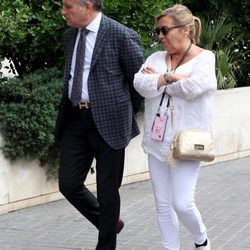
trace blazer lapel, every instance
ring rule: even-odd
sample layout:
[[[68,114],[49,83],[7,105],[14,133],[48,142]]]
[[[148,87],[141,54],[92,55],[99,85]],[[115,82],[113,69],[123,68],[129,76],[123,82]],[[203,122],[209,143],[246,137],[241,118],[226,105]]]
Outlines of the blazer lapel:
[[[99,29],[96,40],[95,46],[93,52],[91,65],[91,69],[90,70],[93,68],[100,57],[103,49],[104,49],[105,45],[105,41],[107,37],[108,32],[107,32],[109,29],[108,22],[108,18],[104,15],[102,15],[102,17]]]

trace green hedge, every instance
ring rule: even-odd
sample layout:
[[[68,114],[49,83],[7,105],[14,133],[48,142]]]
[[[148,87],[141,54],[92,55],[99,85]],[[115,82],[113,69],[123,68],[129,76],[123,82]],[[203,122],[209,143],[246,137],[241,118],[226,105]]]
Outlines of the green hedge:
[[[0,132],[4,138],[1,148],[5,156],[9,159],[13,161],[24,158],[29,159],[39,159],[42,166],[46,166],[48,175],[49,177],[56,176],[58,163],[58,154],[56,145],[54,143],[54,137],[53,133],[58,106],[62,91],[62,81],[60,72],[54,69],[37,71],[22,78],[14,78],[7,81],[4,79],[0,79]]]
[[[43,69],[50,68],[55,66],[60,69],[63,67],[63,52],[61,48],[61,38],[62,34],[67,28],[66,22],[63,19],[60,11],[62,7],[62,0],[38,0],[34,1],[18,0],[1,0],[0,9],[0,60],[4,57],[13,61],[16,71],[16,73],[13,66],[9,69],[20,76],[33,72],[38,69]],[[172,5],[172,0],[143,0],[139,1],[135,0],[126,1],[116,0],[105,1],[105,8],[104,13],[109,16],[135,30],[139,33],[143,47],[146,48],[150,46],[154,40],[154,36],[153,32],[154,26],[154,16],[159,14],[166,4]]]
[[[173,5],[174,1],[170,0],[132,0],[126,1],[110,0],[108,1],[104,1],[105,8],[104,13],[116,20],[137,31],[140,36],[140,40],[144,49],[149,48],[155,40],[158,40],[156,36],[154,31],[155,25],[155,17],[158,16],[165,7]]]

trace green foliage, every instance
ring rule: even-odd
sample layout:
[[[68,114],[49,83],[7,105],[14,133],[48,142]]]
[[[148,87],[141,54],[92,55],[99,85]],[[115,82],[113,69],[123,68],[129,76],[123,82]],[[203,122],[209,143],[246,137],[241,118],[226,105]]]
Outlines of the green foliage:
[[[216,72],[218,84],[219,89],[233,88],[233,87],[237,86],[237,75],[241,75],[242,73],[241,69],[242,61],[236,54],[240,53],[235,51],[235,45],[239,42],[243,35],[236,36],[232,40],[231,33],[235,26],[232,22],[229,22],[227,16],[220,14],[212,19],[206,20],[202,18],[203,30],[201,36],[200,43],[202,47],[206,49],[213,50],[216,56]]]
[[[160,14],[163,9],[167,6],[173,5],[173,0],[143,0],[139,1],[135,0],[125,1],[111,0],[109,1],[104,1],[105,7],[105,11],[104,13],[116,20],[135,30],[139,33],[141,40],[142,46],[145,48],[149,48],[150,46],[155,40],[154,30],[155,26],[155,17]]]
[[[46,0],[29,1],[25,0],[2,0],[0,7],[0,55],[8,59],[12,59],[14,66],[8,70],[14,71],[15,68],[19,76],[32,72],[38,69],[46,69],[52,67],[62,68],[63,60],[62,61],[63,54],[61,48],[61,35],[66,28],[66,24],[61,15],[60,11],[61,5],[61,1],[55,0],[52,1]],[[154,17],[159,14],[166,4],[172,4],[172,0],[165,1],[161,0],[145,0],[141,1],[131,0],[128,2],[112,0],[110,1],[105,1],[105,14],[111,17],[135,30],[140,34],[142,45],[147,48],[152,44],[155,38],[153,33],[154,27]]]
[[[145,49],[144,54],[144,59],[148,59],[146,58],[148,57],[152,54],[158,51],[163,51],[164,49],[162,45],[158,42],[159,43],[156,43],[152,46],[149,48]]]
[[[44,69],[56,66],[62,67],[62,58],[63,54],[61,48],[61,37],[62,33],[65,29],[65,23],[60,13],[60,9],[61,1],[37,0],[38,1],[16,0],[2,0],[0,6],[0,55],[12,60],[20,77],[27,73],[33,72],[38,69]]]
[[[206,1],[194,0],[184,0],[182,1],[178,1],[186,5],[191,9],[194,14],[207,20],[214,20],[216,23],[218,20],[218,13],[221,13],[222,15],[227,17],[227,20],[230,20],[231,29],[227,38],[233,43],[230,49],[230,53],[233,61],[237,61],[239,66],[235,72],[234,71],[236,82],[237,80],[237,86],[250,86],[250,23],[250,0],[233,0],[229,1],[225,0],[210,0]],[[224,29],[228,31],[228,27],[226,23],[224,23],[225,27],[221,27],[220,32],[226,32],[222,29]],[[210,34],[212,39],[214,38],[212,29]],[[202,32],[207,31],[203,26]],[[228,52],[224,50],[224,54],[228,54]],[[217,33],[217,30],[214,31]],[[209,39],[209,35],[207,38]]]
[[[219,90],[220,89],[224,89],[231,88],[235,87],[237,83],[236,80],[234,72],[235,68],[234,64],[233,64],[231,55],[230,54],[230,50],[223,49],[225,50],[217,50],[215,51],[216,59],[216,73],[218,85]]]
[[[39,159],[41,164],[46,166],[48,171],[49,176],[55,175],[58,164],[57,149],[54,143],[54,138],[53,134],[58,106],[61,94],[62,82],[60,74],[57,70],[51,69],[49,70],[38,71],[22,78],[13,78],[7,81],[4,79],[0,79],[0,131],[4,139],[4,143],[1,148],[5,156],[11,160],[17,160],[22,158],[33,159]]]
[[[39,0],[35,1],[27,0],[2,0],[0,7],[0,52],[1,58],[5,57],[13,60],[17,73],[21,76],[27,73],[33,72],[38,69],[46,69],[55,66],[61,69],[63,63],[61,45],[61,35],[66,28],[65,22],[61,16],[60,10],[61,6],[61,1],[57,0]],[[105,1],[105,14],[126,25],[132,28],[138,32],[141,38],[141,43],[145,49],[151,48],[151,45],[155,42],[154,29],[155,24],[154,19],[165,7],[173,5],[173,3],[182,3],[188,6],[194,14],[200,17],[202,16],[210,20],[214,20],[222,10],[225,15],[229,18],[234,25],[230,32],[229,39],[234,40],[241,35],[240,40],[230,49],[233,51],[237,50],[239,53],[231,53],[239,63],[241,71],[236,72],[237,84],[241,84],[250,85],[250,75],[249,71],[250,65],[250,56],[249,52],[250,44],[250,30],[249,0],[235,0],[229,1],[209,0],[205,2],[197,0],[185,0],[181,1],[163,0],[145,0],[139,1],[133,0],[125,1],[115,0]],[[211,30],[210,36],[207,36],[207,40],[215,38],[214,33],[218,34],[218,31]],[[228,27],[220,27],[220,32],[226,32]],[[11,71],[15,71],[12,65]],[[239,9],[234,7],[239,5]]]
[[[231,31],[235,25],[231,22],[227,22],[227,17],[224,15],[220,14],[212,19],[212,21],[209,17],[209,19],[201,18],[202,26],[202,30],[200,44],[202,47],[211,50],[215,50],[218,48],[222,48],[231,44],[232,43],[228,40]]]

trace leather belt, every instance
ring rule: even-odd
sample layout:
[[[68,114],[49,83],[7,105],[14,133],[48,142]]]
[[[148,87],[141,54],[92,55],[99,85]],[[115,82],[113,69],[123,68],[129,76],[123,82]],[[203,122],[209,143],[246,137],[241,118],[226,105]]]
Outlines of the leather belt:
[[[85,101],[82,101],[78,103],[77,107],[80,109],[90,109],[91,106],[89,102]]]

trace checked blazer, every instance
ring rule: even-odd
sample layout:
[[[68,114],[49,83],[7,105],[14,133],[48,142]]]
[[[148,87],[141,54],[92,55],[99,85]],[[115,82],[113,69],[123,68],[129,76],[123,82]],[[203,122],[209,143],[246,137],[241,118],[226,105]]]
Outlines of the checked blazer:
[[[112,148],[117,149],[125,147],[133,137],[139,134],[139,130],[135,119],[133,110],[137,111],[142,101],[142,97],[137,93],[133,87],[134,74],[139,70],[143,62],[143,54],[137,33],[123,25],[111,19],[104,15],[102,15],[100,26],[97,36],[92,58],[88,81],[88,89],[92,115],[96,126],[100,134],[103,138]],[[55,134],[56,141],[60,142],[61,135],[63,131],[65,120],[69,111],[70,102],[68,98],[68,84],[70,77],[70,70],[73,52],[78,29],[72,27],[63,34],[63,44],[65,56],[64,83],[64,88],[56,123]]]

